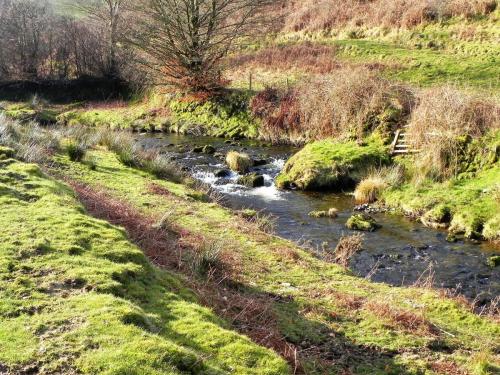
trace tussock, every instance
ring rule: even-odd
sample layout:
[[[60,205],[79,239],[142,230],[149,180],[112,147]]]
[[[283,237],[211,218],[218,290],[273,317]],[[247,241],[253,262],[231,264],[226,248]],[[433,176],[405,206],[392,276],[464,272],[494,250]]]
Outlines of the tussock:
[[[16,152],[17,157],[24,161],[32,163],[45,163],[49,162],[53,154],[60,149],[61,134],[41,127],[33,121],[25,124],[9,119],[4,115],[0,113],[0,145],[4,145],[13,148]]]
[[[123,132],[115,132],[104,129],[97,133],[96,142],[106,147],[115,153],[119,161],[126,166],[137,168],[145,171],[159,178],[166,179],[175,182],[182,182],[186,176],[181,172],[181,168],[176,164],[168,160],[156,151],[143,151],[137,147],[135,139],[131,134]]]
[[[382,177],[378,176],[369,176],[361,181],[356,188],[354,195],[356,202],[361,204],[370,203],[377,201],[381,193],[387,186],[385,182]]]
[[[396,187],[400,185],[404,178],[404,171],[401,165],[394,165],[389,167],[384,167],[370,171],[366,177],[359,183],[355,190],[354,195],[356,202],[361,204],[368,203],[372,203],[378,200],[385,189],[389,187]]]

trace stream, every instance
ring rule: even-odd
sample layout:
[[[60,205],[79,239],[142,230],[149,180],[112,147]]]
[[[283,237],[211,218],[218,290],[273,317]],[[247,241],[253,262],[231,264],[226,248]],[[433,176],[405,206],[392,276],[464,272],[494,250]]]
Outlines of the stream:
[[[300,244],[320,249],[327,244],[328,248],[334,249],[340,237],[355,233],[345,228],[346,221],[353,213],[355,205],[352,194],[312,193],[278,190],[272,183],[286,161],[297,149],[287,146],[268,146],[256,141],[236,141],[231,144],[219,138],[183,136],[172,134],[139,134],[138,144],[145,149],[155,149],[181,165],[196,178],[212,186],[223,194],[228,206],[237,210],[248,208],[274,216],[276,220],[276,234]],[[432,272],[434,286],[452,289],[471,299],[476,299],[480,305],[485,304],[500,295],[500,267],[492,268],[486,264],[488,257],[499,252],[491,244],[466,242],[450,243],[446,241],[446,232],[427,228],[421,224],[399,215],[387,213],[372,213],[382,228],[374,233],[365,233],[363,249],[350,260],[350,268],[354,274],[396,286],[413,284],[424,279]],[[268,164],[252,169],[265,176],[265,187],[247,188],[236,184],[237,174],[233,173],[223,178],[215,177],[215,171],[227,168],[224,163],[224,155],[231,150],[245,152],[257,159],[265,158]],[[339,210],[339,215],[336,219],[308,217],[309,211],[326,210],[333,207]],[[193,148],[205,145],[215,146],[217,153],[213,155],[193,152]]]

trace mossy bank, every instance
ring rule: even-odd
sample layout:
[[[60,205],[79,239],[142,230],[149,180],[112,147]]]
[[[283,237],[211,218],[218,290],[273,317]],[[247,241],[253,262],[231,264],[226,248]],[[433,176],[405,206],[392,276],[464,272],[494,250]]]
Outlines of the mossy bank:
[[[364,175],[370,167],[387,164],[390,160],[388,147],[384,146],[382,142],[377,139],[370,139],[366,144],[361,145],[354,141],[342,143],[332,139],[314,142],[309,144],[287,161],[282,171],[275,181],[279,188],[297,188],[301,190],[346,190],[353,187]]]

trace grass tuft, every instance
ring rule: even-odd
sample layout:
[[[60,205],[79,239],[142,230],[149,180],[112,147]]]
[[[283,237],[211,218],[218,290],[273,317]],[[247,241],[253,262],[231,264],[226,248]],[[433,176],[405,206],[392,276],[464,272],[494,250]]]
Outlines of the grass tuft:
[[[386,183],[382,177],[378,176],[370,176],[363,179],[358,185],[355,190],[354,195],[356,202],[362,204],[368,203],[372,203],[378,200],[383,190],[387,187]]]
[[[338,264],[345,268],[348,268],[350,259],[358,252],[362,249],[364,238],[364,234],[358,234],[350,236],[345,236],[341,237],[338,243],[334,252],[334,261]]]

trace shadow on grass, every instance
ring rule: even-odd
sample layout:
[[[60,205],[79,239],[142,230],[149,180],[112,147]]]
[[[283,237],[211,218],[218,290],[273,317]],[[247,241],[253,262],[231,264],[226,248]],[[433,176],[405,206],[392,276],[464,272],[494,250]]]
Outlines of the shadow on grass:
[[[395,361],[396,352],[357,344],[340,332],[331,329],[328,325],[306,318],[303,307],[290,296],[286,295],[271,294],[258,288],[245,285],[228,278],[218,282],[194,277],[190,270],[179,266],[179,251],[176,234],[176,228],[163,228],[153,224],[154,220],[144,215],[125,202],[120,201],[104,192],[73,182],[71,184],[89,213],[96,217],[125,228],[130,239],[140,247],[156,265],[166,269],[183,273],[189,281],[189,287],[195,290],[200,300],[228,322],[240,332],[250,337],[254,342],[273,349],[288,360],[295,373],[314,374],[336,374],[341,373],[364,374],[406,374],[410,372]],[[136,275],[133,279],[126,277],[121,281],[127,293],[119,293],[121,297],[129,299],[140,306],[146,313],[159,315],[164,321],[169,321],[172,316],[167,306],[159,306],[155,301],[154,290],[148,290],[151,284],[138,281]],[[206,350],[188,334],[172,330],[167,336],[176,336],[179,341],[202,352]],[[130,291],[141,291],[135,295],[152,295],[147,301],[137,300]],[[169,329],[168,325],[162,329]]]

